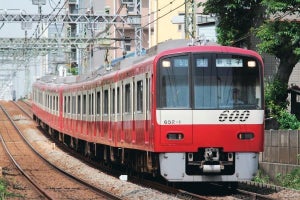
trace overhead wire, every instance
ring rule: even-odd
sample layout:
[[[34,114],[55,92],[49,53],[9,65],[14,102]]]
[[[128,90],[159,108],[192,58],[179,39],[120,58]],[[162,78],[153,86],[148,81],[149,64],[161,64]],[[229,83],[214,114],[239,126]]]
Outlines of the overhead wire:
[[[52,12],[48,14],[48,17],[50,17],[55,11],[61,3],[61,0],[59,0],[55,8],[53,8]],[[39,26],[41,22],[41,19],[38,23],[37,27],[36,28],[31,37],[31,40],[37,32],[39,28]],[[58,9],[60,9],[56,15],[55,18],[64,7],[68,1],[69,0],[65,0],[65,1],[64,5],[60,8]],[[43,28],[43,32],[37,37],[35,38],[39,38],[40,37],[42,33],[44,33],[47,28],[48,28],[51,23],[51,19],[49,22],[50,22],[46,28]]]
[[[155,22],[164,17],[172,12],[176,10],[182,6],[185,5],[187,0],[185,0],[184,3],[181,4],[175,8],[170,10],[170,11],[161,16],[154,20],[148,23],[142,27],[140,28],[144,28],[149,25]],[[146,15],[141,16],[141,18],[148,17],[156,13],[160,12],[166,8],[172,5],[176,0],[172,0],[174,1],[170,1],[169,3],[155,11],[152,12]],[[112,44],[116,43],[116,42],[115,40]]]
[[[148,23],[141,28],[144,28],[149,25],[155,22],[164,17],[172,12],[176,10],[182,6],[185,5],[187,0],[185,0],[184,3],[181,4],[175,8],[170,10],[170,11],[166,13],[161,16],[160,16],[154,20]]]
[[[148,15],[140,16],[143,18],[144,17],[148,17],[156,13],[161,11],[174,3],[176,0],[172,0],[174,1],[170,1],[169,4],[167,4],[161,8],[160,8],[157,10],[147,14]]]

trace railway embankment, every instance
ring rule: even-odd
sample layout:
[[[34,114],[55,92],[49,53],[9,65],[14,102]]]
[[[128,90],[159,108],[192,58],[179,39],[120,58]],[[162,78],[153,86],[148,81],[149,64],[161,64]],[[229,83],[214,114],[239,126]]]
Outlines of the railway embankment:
[[[289,173],[293,170],[300,167],[300,130],[265,130],[264,152],[260,153],[259,164],[259,169],[265,174],[273,181],[276,180],[276,176],[280,174],[284,176]]]

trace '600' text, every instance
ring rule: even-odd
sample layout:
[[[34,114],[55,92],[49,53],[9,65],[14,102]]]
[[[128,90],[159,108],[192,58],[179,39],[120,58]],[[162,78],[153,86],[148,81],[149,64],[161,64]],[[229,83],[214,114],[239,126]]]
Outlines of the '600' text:
[[[228,121],[231,122],[235,122],[237,121],[244,122],[248,119],[250,115],[250,111],[248,110],[242,110],[244,111],[236,110],[232,110],[234,111],[228,110],[224,110],[219,116],[219,121],[222,122]]]

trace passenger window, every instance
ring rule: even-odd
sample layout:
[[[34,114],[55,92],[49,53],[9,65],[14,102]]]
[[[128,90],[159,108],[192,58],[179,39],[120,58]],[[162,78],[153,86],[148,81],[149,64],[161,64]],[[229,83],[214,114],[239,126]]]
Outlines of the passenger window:
[[[76,114],[76,96],[72,96],[72,114]]]
[[[130,112],[131,106],[130,108],[131,103],[130,105],[131,100],[130,95],[131,93],[130,88],[130,84],[126,84],[125,87],[125,92],[124,90],[125,94],[125,97],[124,102],[125,100],[124,105],[124,112],[128,112],[126,113]]]
[[[103,109],[104,114],[108,114],[109,108],[108,106],[109,102],[109,95],[108,90],[105,90],[104,93],[104,111]]]
[[[120,113],[120,87],[117,87],[117,98],[116,96],[117,100],[117,113]]]
[[[83,104],[82,109],[83,107],[82,114],[85,115],[86,113],[86,109],[87,103],[86,94],[84,94],[83,97]]]
[[[96,106],[97,110],[97,114],[99,115],[101,111],[100,107],[101,109],[101,100],[100,91],[98,91],[97,94]]]
[[[71,97],[69,96],[68,95],[68,100],[67,104],[68,108],[68,114],[72,113],[71,112],[71,103],[70,105],[71,101]]]
[[[136,107],[137,111],[142,112],[143,112],[143,81],[138,81],[137,84],[137,103]]]
[[[64,98],[64,113],[66,114],[67,113],[66,109],[67,105],[66,107],[67,102],[66,101],[67,97],[65,95]]]
[[[91,96],[90,103],[91,101],[90,108],[91,112],[89,113],[92,115],[94,115],[94,93],[92,93]]]
[[[81,95],[78,95],[77,99],[78,113],[79,114],[81,114]]]
[[[88,113],[86,114],[91,115],[93,114],[92,111],[92,105],[93,107],[92,102],[92,94],[89,94],[88,97],[88,106],[87,104],[88,108]]]
[[[115,90],[113,87],[112,91],[111,102],[111,113],[114,114],[115,114]]]

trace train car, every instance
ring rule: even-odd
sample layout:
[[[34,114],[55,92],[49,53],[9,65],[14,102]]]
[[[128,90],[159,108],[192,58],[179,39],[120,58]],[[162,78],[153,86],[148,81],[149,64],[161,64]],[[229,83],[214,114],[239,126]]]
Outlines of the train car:
[[[186,40],[176,40],[166,42],[148,50],[146,55],[133,58],[126,58],[109,70],[98,70],[90,74],[74,77],[44,77],[33,84],[33,100],[32,107],[36,121],[42,125],[50,134],[74,149],[100,162],[111,163],[118,163],[138,172],[160,175],[170,182],[224,182],[235,183],[241,180],[248,180],[253,178],[258,167],[259,152],[263,151],[264,131],[263,61],[261,57],[254,51],[238,48],[214,45],[206,46],[189,45]]]

